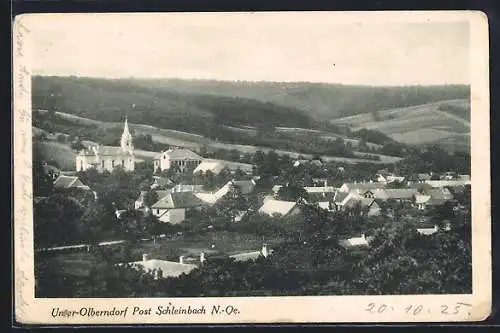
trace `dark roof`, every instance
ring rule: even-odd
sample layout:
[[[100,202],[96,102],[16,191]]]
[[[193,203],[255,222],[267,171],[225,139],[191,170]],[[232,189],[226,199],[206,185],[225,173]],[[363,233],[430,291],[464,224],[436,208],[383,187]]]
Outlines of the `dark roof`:
[[[376,189],[385,188],[385,184],[378,183],[372,182],[374,183],[346,183],[343,185],[347,185],[351,190],[355,189],[364,190]]]
[[[236,180],[238,181],[233,181],[232,183],[234,186],[239,188],[242,194],[248,194],[253,192],[255,187],[255,183],[250,180]]]
[[[162,198],[157,202],[153,204],[151,208],[156,209],[163,209],[184,208],[189,208],[203,206],[207,205],[206,203],[197,197],[191,192],[175,192],[167,195]]]
[[[335,198],[335,202],[338,203],[342,202],[349,194],[350,193],[344,192],[337,192],[334,198]]]
[[[360,198],[362,199],[351,198],[346,202],[345,207],[355,207],[358,203],[362,206],[360,207],[369,207],[373,204],[375,200],[371,198]]]
[[[173,184],[173,182],[169,179],[168,178],[155,176],[154,179],[154,184],[158,185],[159,186],[167,186]]]
[[[432,188],[424,191],[426,195],[430,195],[432,199],[441,200],[449,200],[453,199],[453,194],[446,188]]]
[[[54,184],[54,188],[65,188],[83,186],[83,183],[75,176],[71,176],[61,175],[55,180]]]

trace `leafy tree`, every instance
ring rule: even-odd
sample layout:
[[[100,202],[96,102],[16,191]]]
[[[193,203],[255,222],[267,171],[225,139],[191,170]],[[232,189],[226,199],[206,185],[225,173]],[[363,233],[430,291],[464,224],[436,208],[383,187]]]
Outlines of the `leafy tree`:
[[[279,189],[278,193],[278,197],[280,200],[289,201],[296,201],[300,199],[305,199],[307,200],[308,195],[306,191],[303,187],[295,185],[286,185],[288,186],[283,186]]]

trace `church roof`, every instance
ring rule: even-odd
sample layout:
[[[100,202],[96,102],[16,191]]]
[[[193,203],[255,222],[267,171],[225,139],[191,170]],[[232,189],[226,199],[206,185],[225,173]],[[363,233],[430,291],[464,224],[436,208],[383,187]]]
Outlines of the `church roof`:
[[[98,156],[133,156],[133,154],[127,151],[123,151],[121,147],[111,146],[92,146],[94,147],[89,147],[88,149],[81,152],[80,151],[80,155],[89,156],[95,156],[97,152]]]

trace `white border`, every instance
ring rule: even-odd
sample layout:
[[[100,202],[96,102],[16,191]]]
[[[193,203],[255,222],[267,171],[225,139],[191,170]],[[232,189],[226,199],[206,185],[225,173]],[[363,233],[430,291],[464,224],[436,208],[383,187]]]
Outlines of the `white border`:
[[[25,324],[87,324],[206,323],[265,323],[332,322],[428,322],[477,321],[485,319],[491,312],[490,158],[489,123],[489,52],[487,15],[478,11],[429,11],[425,12],[313,12],[249,13],[182,13],[160,14],[96,14],[107,15],[109,20],[118,20],[131,15],[139,16],[156,15],[197,16],[197,20],[209,22],[223,17],[236,20],[243,15],[253,15],[254,20],[272,18],[278,25],[280,20],[315,21],[326,18],[336,19],[339,23],[356,21],[377,22],[470,21],[470,50],[471,103],[472,187],[472,203],[473,295],[373,296],[258,297],[216,298],[189,298],[167,299],[158,298],[128,299],[34,299],[34,288],[32,208],[31,104],[29,31],[33,28],[32,21],[43,19],[50,20],[53,15],[64,15],[70,19],[72,15],[95,15],[91,14],[29,14],[16,17],[13,29],[14,110],[14,195],[15,321]],[[94,317],[52,318],[51,313],[53,307],[75,310],[85,307],[100,309],[131,307],[136,306],[156,308],[170,302],[178,306],[204,306],[208,309],[217,304],[238,308],[240,314],[212,316],[208,313],[202,316],[143,316],[122,318]],[[451,309],[456,302],[470,303],[472,307],[460,307],[456,314],[443,315],[441,305],[447,305]],[[366,311],[368,304],[373,302],[379,305],[385,304],[389,310],[373,314]],[[409,305],[422,305],[424,310],[418,315],[407,314],[404,309]]]

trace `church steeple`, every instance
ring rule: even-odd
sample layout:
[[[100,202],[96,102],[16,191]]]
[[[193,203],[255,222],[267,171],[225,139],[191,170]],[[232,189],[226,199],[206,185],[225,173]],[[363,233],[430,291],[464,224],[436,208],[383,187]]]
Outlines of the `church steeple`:
[[[126,152],[133,153],[133,149],[132,136],[129,131],[127,116],[125,119],[124,130],[121,139],[121,149]]]

